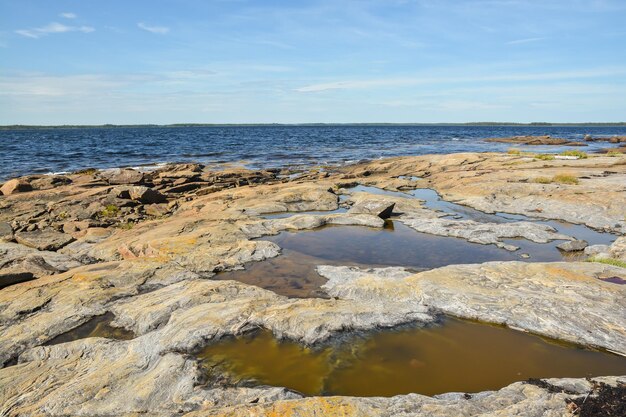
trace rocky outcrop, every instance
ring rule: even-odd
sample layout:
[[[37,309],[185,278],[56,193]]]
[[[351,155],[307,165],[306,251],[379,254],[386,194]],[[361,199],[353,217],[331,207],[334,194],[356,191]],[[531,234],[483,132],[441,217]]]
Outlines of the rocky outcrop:
[[[626,222],[623,209],[626,205],[626,156],[606,157],[593,157],[575,160],[543,160],[523,155],[461,153],[463,154],[433,155],[416,157],[394,158],[346,167],[341,170],[344,178],[360,178],[368,184],[391,189],[423,187],[433,188],[446,200],[474,208],[487,213],[501,212],[519,214],[534,218],[557,219],[576,224],[584,224],[595,229],[620,233],[626,232]],[[538,176],[550,178],[560,174],[573,175],[579,178],[578,185],[567,185],[555,183],[541,184],[532,181]],[[420,182],[398,179],[398,176],[421,176]],[[366,177],[360,177],[365,172],[370,174]]]
[[[115,170],[103,171],[102,176],[110,185],[124,185],[139,184],[143,182],[144,178],[144,174],[134,169],[113,169]]]
[[[586,397],[592,401],[597,392],[593,389],[600,382],[614,386],[622,386],[626,380],[625,376],[589,379],[547,379],[532,384],[521,382],[515,383],[496,391],[487,391],[474,394],[452,393],[430,397],[414,394],[397,396],[389,398],[319,397],[283,400],[218,408],[209,412],[201,410],[186,414],[185,417],[226,416],[232,417],[255,416],[270,416],[299,417],[340,415],[346,417],[369,416],[389,417],[396,416],[436,416],[440,417],[477,416],[517,416],[534,417],[563,416],[570,415],[572,408],[567,406],[572,398],[582,400]]]
[[[14,236],[17,242],[26,246],[32,247],[42,251],[57,251],[75,240],[72,236],[52,230],[36,230],[31,232],[19,232]]]
[[[531,145],[570,145],[575,144],[579,146],[586,146],[586,143],[580,143],[571,141],[566,139],[558,138],[554,138],[548,135],[542,136],[517,136],[509,137],[489,138],[484,141],[491,142],[495,142],[516,144]]]
[[[392,280],[387,269],[362,271],[354,268],[325,266],[318,268],[318,272],[329,280],[323,287],[329,295],[345,299],[357,298],[374,302],[414,303],[428,306],[438,311],[455,316],[499,324],[554,338],[611,350],[626,356],[626,317],[622,314],[626,309],[626,288],[597,279],[603,277],[626,276],[623,268],[594,263],[552,263],[491,262],[479,265],[453,265],[419,273],[406,277],[395,271]]]
[[[581,222],[608,230],[622,230],[626,168],[619,157],[566,161],[538,161],[528,157],[482,154],[463,154],[384,160],[342,168],[334,172],[307,172],[294,179],[275,170],[255,171],[240,169],[217,172],[195,164],[162,167],[150,172],[123,170],[116,175],[91,170],[66,176],[69,181],[42,181],[27,194],[16,193],[0,197],[0,223],[5,222],[2,240],[29,238],[33,248],[12,242],[0,242],[0,277],[36,279],[2,288],[0,296],[0,386],[0,415],[172,415],[320,414],[385,415],[438,413],[556,415],[565,411],[564,395],[532,384],[514,384],[497,391],[472,395],[450,394],[434,397],[411,395],[388,398],[306,397],[279,387],[236,388],[214,385],[192,355],[204,345],[227,335],[237,335],[262,326],[277,336],[313,345],[346,332],[390,327],[405,323],[429,324],[443,314],[480,320],[625,354],[626,326],[623,315],[626,286],[619,284],[625,268],[597,263],[549,263],[493,262],[475,265],[454,265],[415,274],[402,268],[320,267],[330,299],[291,299],[260,288],[233,281],[211,280],[214,274],[279,255],[281,248],[271,242],[252,239],[286,230],[309,230],[324,226],[356,225],[381,228],[385,223],[378,208],[365,213],[299,214],[286,218],[263,219],[262,213],[323,211],[385,200],[399,219],[421,221],[423,226],[453,221],[445,233],[496,244],[514,234],[536,241],[570,239],[536,223],[471,224],[425,208],[418,199],[353,192],[340,202],[341,187],[358,181],[391,189],[420,186],[437,188],[442,197],[491,211],[514,211]],[[92,338],[46,346],[54,338],[106,313],[116,316],[111,325],[134,331],[133,340]],[[574,169],[581,183],[575,186],[529,183],[538,174],[549,176]],[[167,199],[155,204],[130,194],[132,187],[161,193]],[[590,386],[582,380],[555,380],[550,382],[583,395]],[[44,251],[45,236],[59,237],[75,239],[56,251]],[[606,250],[613,257],[622,257],[622,237]]]
[[[495,223],[481,223],[470,220],[458,220],[442,218],[433,219],[429,218],[424,219],[407,217],[402,217],[398,220],[419,232],[443,236],[448,236],[462,238],[474,243],[487,244],[493,244],[501,248],[511,251],[519,250],[517,246],[504,243],[501,239],[523,238],[538,243],[546,243],[553,240],[575,240],[572,237],[557,233],[555,229],[549,226],[531,222]]]
[[[584,240],[573,240],[573,241],[561,243],[562,244],[557,245],[557,248],[563,251],[568,252],[573,252],[582,251],[588,246],[588,242]]]
[[[16,193],[27,192],[32,190],[31,184],[21,179],[12,179],[3,184],[0,188],[0,193],[3,195],[10,195]]]
[[[350,214],[368,214],[375,215],[383,219],[387,219],[391,216],[395,203],[390,201],[380,200],[364,200],[366,201],[361,201],[353,205],[348,212]]]

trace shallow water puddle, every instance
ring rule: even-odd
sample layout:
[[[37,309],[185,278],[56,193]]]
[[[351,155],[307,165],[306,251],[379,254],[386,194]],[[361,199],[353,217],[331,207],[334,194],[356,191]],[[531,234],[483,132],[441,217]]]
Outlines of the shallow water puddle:
[[[511,243],[522,247],[521,251],[511,252],[489,245],[471,243],[459,238],[445,237],[416,232],[398,221],[387,221],[387,226],[383,229],[355,226],[327,226],[313,231],[282,232],[278,235],[262,238],[280,245],[283,253],[278,257],[259,262],[247,264],[244,270],[234,271],[217,274],[214,279],[231,279],[271,290],[279,294],[294,297],[313,297],[323,295],[319,287],[327,281],[316,274],[315,268],[321,264],[371,267],[400,266],[417,270],[430,269],[453,264],[481,263],[491,261],[521,260],[520,253],[528,253],[532,256],[527,261],[560,261],[565,258],[553,245],[532,243],[524,240],[511,240]]]
[[[312,349],[290,341],[277,341],[268,330],[236,338],[228,338],[208,346],[198,354],[211,373],[225,373],[233,379],[294,389],[308,395],[391,396],[413,392],[428,395],[450,392],[475,392],[500,388],[513,382],[533,378],[558,377],[580,377],[606,375],[620,375],[626,373],[626,358],[604,352],[581,349],[575,346],[500,327],[451,318],[447,318],[442,326],[377,332],[363,337],[354,336],[335,345]]]
[[[47,345],[54,345],[91,337],[99,337],[122,340],[129,340],[134,338],[135,336],[133,332],[123,328],[110,326],[110,322],[116,317],[111,313],[106,313],[106,314],[94,317],[85,323],[67,332],[57,336],[44,344]]]
[[[265,219],[273,219],[286,218],[291,217],[297,215],[326,215],[333,214],[344,213],[348,211],[348,209],[344,207],[339,207],[338,209],[326,211],[314,211],[292,212],[288,212],[270,213],[260,216]]]
[[[463,220],[473,220],[479,222],[504,223],[510,222],[523,221],[533,222],[548,225],[552,227],[562,234],[569,235],[581,240],[586,240],[590,245],[599,244],[605,244],[609,245],[616,239],[615,235],[594,230],[584,225],[574,224],[562,221],[554,220],[547,220],[525,216],[526,215],[504,213],[498,212],[494,214],[486,213],[466,206],[443,200],[439,194],[434,189],[426,188],[419,188],[405,192],[399,192],[384,190],[375,187],[367,186],[358,186],[350,189],[352,192],[359,191],[382,195],[391,195],[397,197],[409,198],[414,197],[424,201],[424,206],[430,209],[450,214],[451,217]]]

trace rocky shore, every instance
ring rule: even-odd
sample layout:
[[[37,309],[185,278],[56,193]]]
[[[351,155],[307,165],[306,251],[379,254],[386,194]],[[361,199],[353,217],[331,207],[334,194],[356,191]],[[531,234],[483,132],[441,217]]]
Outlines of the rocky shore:
[[[392,397],[307,397],[286,387],[246,386],[208,381],[194,353],[220,338],[264,327],[276,336],[312,346],[351,332],[389,328],[408,323],[430,327],[445,315],[504,325],[514,329],[626,356],[626,162],[626,155],[547,160],[530,155],[468,153],[385,159],[342,167],[317,167],[301,173],[284,170],[209,169],[199,164],[176,164],[145,172],[131,169],[88,170],[66,175],[31,176],[8,180],[0,190],[0,416],[48,415],[105,416],[111,415],[202,416],[274,415],[423,416],[494,415],[565,416],[605,402],[626,402],[626,376],[618,375],[514,383],[498,390],[478,393],[449,393],[431,397],[415,394]],[[397,265],[384,268],[320,263],[317,267],[327,297],[289,298],[263,288],[231,280],[212,279],[221,272],[245,270],[246,265],[282,255],[282,247],[262,238],[289,232],[356,226],[383,230],[390,218],[415,231],[514,253],[530,244],[563,245],[561,262],[535,262],[531,259],[450,265],[419,272]],[[133,338],[88,337],[58,344],[49,342],[106,314],[111,315],[110,327],[125,329]],[[417,189],[436,190],[442,201],[482,212],[483,217],[442,212],[410,192]],[[556,229],[546,221],[566,222],[609,234],[611,242],[592,245],[574,233]]]

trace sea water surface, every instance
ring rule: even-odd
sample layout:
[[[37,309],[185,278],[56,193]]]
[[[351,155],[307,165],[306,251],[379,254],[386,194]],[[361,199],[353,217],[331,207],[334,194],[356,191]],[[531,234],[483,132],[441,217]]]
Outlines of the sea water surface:
[[[522,135],[545,135],[580,140],[587,134],[595,136],[626,135],[626,127],[520,126],[406,126],[399,125],[280,126],[263,126],[105,127],[85,128],[9,129],[0,130],[0,180],[28,174],[72,171],[89,167],[98,168],[151,165],[160,163],[189,161],[210,164],[237,163],[251,168],[272,167],[302,167],[324,164],[341,164],[394,156],[442,153],[504,151],[510,148],[511,144],[483,142],[483,138]],[[528,147],[539,152],[572,149],[560,147]],[[598,143],[584,148],[588,152],[610,145]]]

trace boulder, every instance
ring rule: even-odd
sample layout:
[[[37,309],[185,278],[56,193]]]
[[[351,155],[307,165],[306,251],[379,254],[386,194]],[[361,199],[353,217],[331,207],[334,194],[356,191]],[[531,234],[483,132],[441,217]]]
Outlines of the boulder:
[[[8,286],[27,281],[34,279],[33,273],[19,268],[0,269],[0,289],[4,288]]]
[[[588,256],[603,256],[608,257],[609,249],[609,245],[598,244],[596,245],[591,245],[584,248],[584,254]]]
[[[69,234],[71,234],[82,231],[88,228],[92,225],[95,225],[95,222],[87,221],[88,220],[85,220],[81,221],[69,221],[64,223],[63,226],[63,232]]]
[[[121,169],[110,172],[104,176],[108,183],[114,185],[121,185],[138,184],[142,182],[144,178],[144,174],[136,170],[132,169]]]
[[[384,200],[363,200],[354,204],[352,208],[347,213],[354,214],[368,214],[375,215],[383,219],[389,218],[391,216],[393,209],[395,205],[395,202]]]
[[[16,233],[15,238],[18,243],[43,251],[55,251],[65,246],[75,240],[73,237],[67,234],[51,230],[34,230],[36,231],[24,232],[20,232]]]
[[[161,217],[169,213],[170,211],[168,207],[168,204],[161,203],[159,204],[155,204],[147,205],[145,208],[145,213],[150,216],[159,217]]]
[[[165,196],[159,192],[147,187],[143,186],[134,186],[129,188],[129,195],[132,200],[138,201],[142,203],[147,204],[163,203],[167,201]]]
[[[584,240],[572,240],[574,241],[570,241],[562,243],[558,245],[557,244],[557,248],[563,251],[568,252],[582,251],[583,250],[588,246],[588,242]]]
[[[58,175],[47,175],[32,181],[31,180],[31,184],[34,189],[41,190],[49,189],[64,185],[71,184],[72,180],[66,176]]]
[[[32,186],[27,182],[21,179],[13,179],[6,182],[0,189],[3,195],[10,195],[15,193],[32,191]]]
[[[0,222],[0,241],[9,241],[13,240],[13,230],[10,224],[5,222]]]
[[[610,253],[612,257],[626,262],[626,236],[621,236],[611,245],[610,249]]]

